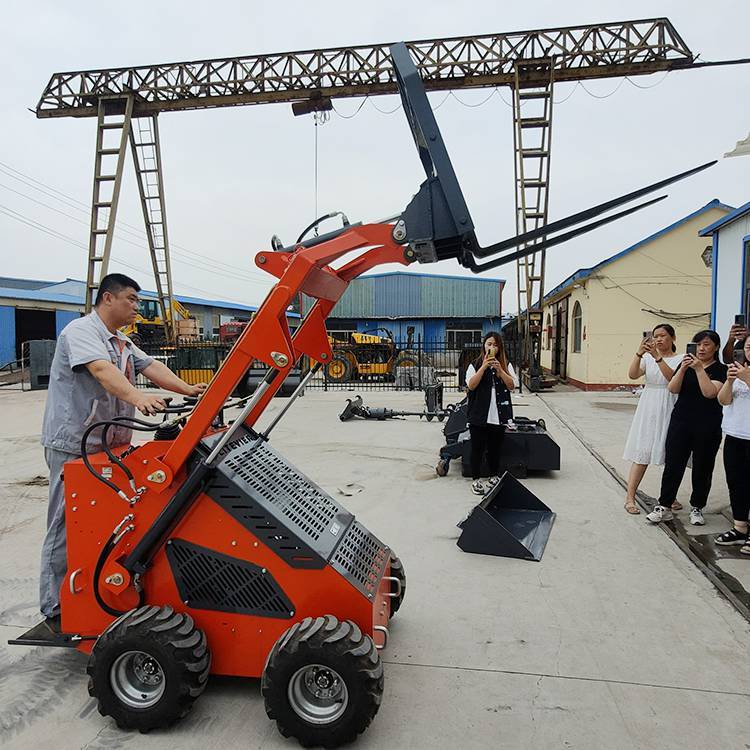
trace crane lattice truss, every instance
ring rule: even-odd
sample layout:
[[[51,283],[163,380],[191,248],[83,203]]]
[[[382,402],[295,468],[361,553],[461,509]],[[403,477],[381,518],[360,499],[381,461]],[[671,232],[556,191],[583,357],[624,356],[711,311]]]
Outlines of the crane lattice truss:
[[[133,151],[163,319],[171,321],[171,283],[157,117],[162,112],[233,106],[393,94],[397,92],[387,44],[378,44],[112,69],[53,74],[36,109],[37,117],[98,117],[87,298],[88,303],[108,265],[124,161],[124,144],[129,141]],[[406,42],[428,91],[507,86],[513,90],[516,220],[519,232],[546,225],[548,213],[553,83],[619,76],[635,76],[696,66],[695,57],[667,18],[658,18],[605,24]],[[544,251],[536,253],[517,263],[519,325],[525,344],[523,357],[537,377],[541,302],[544,292]],[[133,118],[150,118],[148,143],[155,156],[144,166],[139,143],[131,135]],[[151,199],[145,198],[149,181],[154,186]],[[108,129],[118,142],[107,146]]]

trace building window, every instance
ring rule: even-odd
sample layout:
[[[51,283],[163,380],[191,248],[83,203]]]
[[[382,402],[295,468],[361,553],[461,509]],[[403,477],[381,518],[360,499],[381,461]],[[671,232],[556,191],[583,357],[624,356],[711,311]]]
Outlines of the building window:
[[[447,349],[460,350],[469,347],[481,345],[482,337],[482,329],[446,329]]]
[[[546,317],[545,329],[544,333],[546,337],[546,350],[551,350],[552,328],[551,315],[548,313]]]
[[[572,339],[572,350],[575,354],[581,352],[582,338],[582,311],[580,303],[576,301],[573,308],[572,317],[573,336]]]

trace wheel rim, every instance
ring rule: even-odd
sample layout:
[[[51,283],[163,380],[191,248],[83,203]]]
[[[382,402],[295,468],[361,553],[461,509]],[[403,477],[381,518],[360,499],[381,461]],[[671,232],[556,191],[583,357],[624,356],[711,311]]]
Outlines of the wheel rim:
[[[292,676],[288,688],[288,696],[291,707],[301,718],[309,723],[318,725],[329,724],[340,718],[346,710],[349,700],[347,687],[342,677],[334,670],[327,666],[319,664],[313,664],[301,668]]]
[[[110,671],[110,679],[112,688],[117,698],[129,707],[141,709],[149,708],[157,703],[164,693],[166,685],[164,672],[158,661],[150,654],[140,651],[129,651],[120,655],[113,664]]]
[[[341,379],[344,375],[345,371],[345,367],[344,363],[339,360],[333,360],[329,366],[328,371],[329,377],[336,379]]]

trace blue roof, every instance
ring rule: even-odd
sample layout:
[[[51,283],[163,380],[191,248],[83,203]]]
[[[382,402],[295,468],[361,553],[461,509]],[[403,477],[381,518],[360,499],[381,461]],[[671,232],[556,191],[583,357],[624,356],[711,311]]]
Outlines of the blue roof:
[[[31,290],[15,288],[0,287],[0,298],[8,298],[21,299],[35,301],[43,301],[64,303],[76,305],[83,305],[83,297],[76,295],[71,295],[54,292],[47,292],[43,290]]]
[[[750,202],[749,202],[733,210],[728,214],[713,223],[699,232],[699,236],[704,237],[712,234],[722,227],[740,218],[750,212]]]
[[[500,283],[506,283],[506,279],[466,276],[433,274],[413,272],[393,271],[395,272],[386,272],[374,274],[366,274],[356,278],[368,279],[395,276],[401,276],[418,277],[440,279],[452,279],[464,281],[470,280],[483,282]]]
[[[48,282],[48,286],[41,289],[23,289],[12,287],[0,287],[0,298],[10,298],[44,302],[55,302],[83,306],[85,282],[77,279],[67,279],[61,282]],[[257,311],[258,307],[231,302],[179,295],[175,295],[176,299],[187,306],[194,305],[225,309],[253,312]],[[82,286],[80,294],[70,294],[54,291],[56,287],[71,282],[77,282]],[[147,298],[156,299],[156,293],[148,290],[142,290],[142,296]],[[297,313],[287,312],[288,317],[300,317]]]
[[[728,205],[724,204],[717,199],[714,199],[701,208],[683,217],[675,222],[608,258],[589,268],[579,269],[574,273],[546,294],[544,298],[546,300],[556,295],[568,286],[582,279],[586,278],[596,270],[615,261],[663,235],[673,230],[679,226],[709,210],[716,208],[723,209],[735,213],[740,210]],[[729,214],[718,221],[724,221],[732,214]]]
[[[54,282],[35,279],[29,279],[13,277],[8,277],[0,276],[0,288],[38,289],[52,284]]]

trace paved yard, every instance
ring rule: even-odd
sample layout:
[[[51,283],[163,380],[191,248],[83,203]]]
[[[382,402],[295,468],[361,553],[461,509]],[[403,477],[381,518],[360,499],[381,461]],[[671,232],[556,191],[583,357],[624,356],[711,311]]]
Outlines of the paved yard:
[[[562,471],[523,481],[558,514],[543,560],[537,563],[465,554],[456,546],[457,523],[476,502],[455,464],[446,478],[438,478],[433,469],[442,440],[441,425],[417,420],[341,423],[337,417],[347,393],[307,393],[275,432],[274,445],[350,510],[403,558],[409,582],[407,599],[393,624],[386,661],[386,690],[380,712],[357,746],[364,748],[580,748],[609,749],[746,748],[745,718],[750,710],[750,678],[744,658],[750,648],[749,626],[662,532],[622,513],[622,489],[537,396],[519,398],[518,414],[545,419],[562,452]],[[214,679],[187,719],[171,730],[143,735],[124,733],[98,714],[86,691],[85,657],[76,653],[0,645],[0,741],[6,748],[201,748],[294,748],[266,717],[257,681]],[[44,393],[0,392],[0,636],[3,643],[36,622],[36,575],[45,511],[44,465],[38,439]],[[615,450],[611,425],[626,412],[591,407],[585,426],[609,450]],[[419,409],[420,394],[367,393],[365,404]],[[583,411],[576,393],[547,397],[559,413]]]

